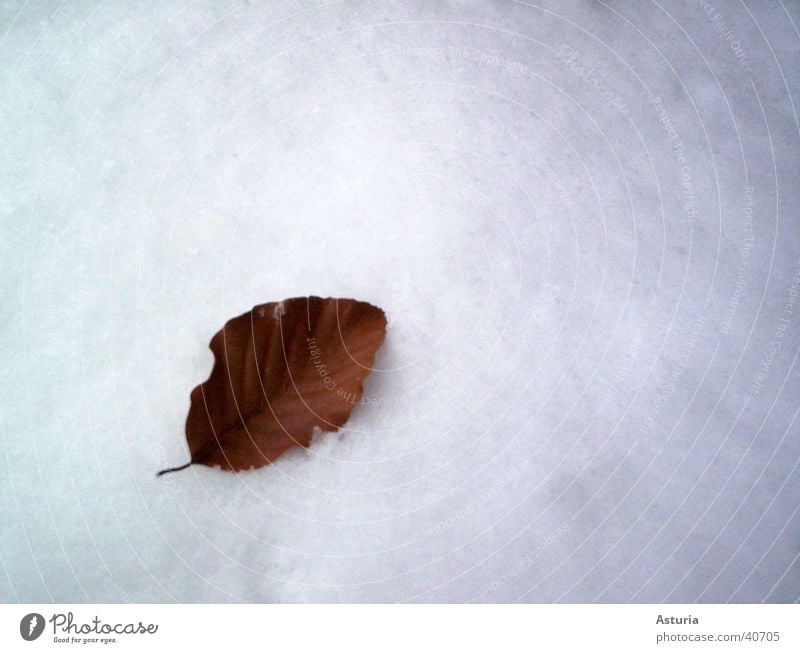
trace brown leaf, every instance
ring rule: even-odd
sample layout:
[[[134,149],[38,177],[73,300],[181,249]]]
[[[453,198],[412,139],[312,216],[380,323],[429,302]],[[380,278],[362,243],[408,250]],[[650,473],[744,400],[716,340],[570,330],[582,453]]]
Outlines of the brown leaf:
[[[376,352],[385,337],[386,319],[384,312],[371,304],[350,299],[312,297],[295,298],[256,306],[250,311],[230,320],[212,339],[210,345],[215,361],[210,377],[192,391],[190,408],[186,424],[186,434],[192,461],[184,466],[161,471],[158,475],[194,464],[202,464],[235,471],[267,465],[294,445],[308,447],[315,427],[322,431],[336,431],[344,424],[363,393],[363,379],[370,373]]]

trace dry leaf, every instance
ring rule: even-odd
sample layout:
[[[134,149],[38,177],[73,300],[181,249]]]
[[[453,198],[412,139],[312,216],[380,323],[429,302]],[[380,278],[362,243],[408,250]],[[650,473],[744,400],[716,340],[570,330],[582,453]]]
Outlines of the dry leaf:
[[[164,470],[160,474],[198,464],[236,471],[267,465],[296,444],[307,448],[315,431],[336,431],[344,424],[363,393],[363,380],[371,371],[375,355],[385,336],[386,318],[382,310],[368,303],[347,299],[303,297],[255,306],[252,310],[229,321],[211,340],[210,347],[216,359],[209,379],[192,391],[190,408],[186,424],[186,434],[192,461],[183,466]]]

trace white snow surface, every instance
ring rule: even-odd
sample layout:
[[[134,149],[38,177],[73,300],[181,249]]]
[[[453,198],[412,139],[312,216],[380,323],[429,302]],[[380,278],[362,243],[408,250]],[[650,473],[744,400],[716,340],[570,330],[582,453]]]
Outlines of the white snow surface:
[[[800,383],[799,66],[800,5],[786,2],[422,2],[4,2],[0,19],[0,343],[0,602],[795,602],[800,596]],[[386,310],[389,333],[347,427],[258,470],[236,474],[198,466],[156,479],[156,471],[188,460],[184,429],[191,389],[207,377],[213,360],[207,343],[224,322],[260,303],[309,294],[366,300]]]

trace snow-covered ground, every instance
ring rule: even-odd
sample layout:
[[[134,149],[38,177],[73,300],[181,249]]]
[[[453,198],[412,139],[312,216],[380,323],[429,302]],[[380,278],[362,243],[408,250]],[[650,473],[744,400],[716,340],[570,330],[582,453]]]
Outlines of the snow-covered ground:
[[[0,343],[0,600],[31,602],[289,601],[792,602],[800,598],[800,304],[799,7],[796,3],[692,1],[653,2],[206,2],[3,2],[0,23]],[[183,430],[191,389],[207,377],[212,359],[207,343],[225,321],[259,303],[306,294],[360,298],[385,308],[390,326],[364,399],[344,429],[257,471],[233,474],[198,466],[157,479],[154,472],[188,459]]]

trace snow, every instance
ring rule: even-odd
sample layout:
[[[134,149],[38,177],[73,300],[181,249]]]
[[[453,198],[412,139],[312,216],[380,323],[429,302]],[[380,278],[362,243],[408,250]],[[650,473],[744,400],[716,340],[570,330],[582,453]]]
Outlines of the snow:
[[[0,215],[2,234],[0,415],[0,600],[30,602],[570,601],[793,602],[800,598],[800,374],[797,369],[800,271],[797,92],[800,9],[779,3],[625,2],[282,2],[106,3],[5,2],[0,25]],[[191,389],[211,371],[209,340],[225,321],[260,303],[309,294],[368,300],[388,313],[387,339],[347,427],[258,470],[233,475],[198,466],[156,479],[155,472],[188,459],[183,430]]]

